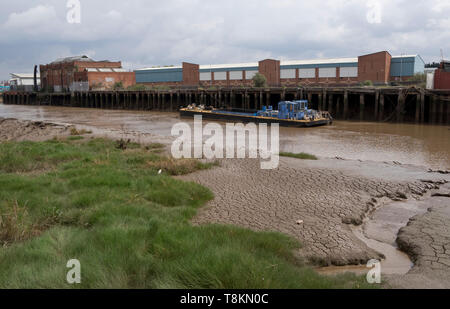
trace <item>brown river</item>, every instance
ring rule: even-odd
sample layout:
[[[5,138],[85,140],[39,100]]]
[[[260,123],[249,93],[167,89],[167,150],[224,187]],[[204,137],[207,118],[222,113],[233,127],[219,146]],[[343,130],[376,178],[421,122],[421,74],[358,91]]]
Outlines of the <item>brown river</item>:
[[[304,129],[294,128],[280,128],[280,150],[290,152],[306,152],[322,157],[337,157],[356,160],[390,162],[394,161],[402,163],[423,166],[435,169],[450,169],[450,127],[425,125],[381,123],[336,121],[333,125],[324,127]],[[139,133],[145,133],[161,137],[170,137],[172,126],[180,120],[176,113],[165,113],[141,111],[106,110],[40,106],[17,106],[0,104],[0,117],[43,121],[64,124],[73,124],[92,128],[96,130],[111,130],[117,132],[125,131]]]

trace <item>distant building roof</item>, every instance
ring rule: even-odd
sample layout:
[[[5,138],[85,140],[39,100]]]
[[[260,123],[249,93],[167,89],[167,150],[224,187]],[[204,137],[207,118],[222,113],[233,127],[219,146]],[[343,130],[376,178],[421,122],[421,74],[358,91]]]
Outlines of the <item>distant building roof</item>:
[[[358,62],[358,58],[332,58],[328,59],[324,59],[304,60],[291,60],[281,61],[281,66],[290,65],[305,65],[320,64],[324,64],[345,63],[356,63]]]
[[[234,64],[223,64],[205,65],[200,65],[200,69],[218,69],[237,68],[256,67],[260,64],[256,63],[236,63]]]
[[[65,63],[69,62],[80,61],[89,62],[93,62],[95,61],[87,56],[83,55],[84,56],[75,56],[63,58],[60,58],[52,62],[51,64]]]
[[[414,58],[420,55],[416,54],[411,54],[409,55],[402,55],[392,56],[392,58]]]
[[[14,78],[26,79],[29,78],[34,78],[34,74],[32,73],[10,73],[11,77]],[[41,77],[40,76],[39,72],[38,74],[37,72],[37,78]]]
[[[157,67],[151,67],[147,68],[137,69],[134,71],[142,71],[155,70],[159,70],[176,69],[182,69],[182,66],[159,66]]]

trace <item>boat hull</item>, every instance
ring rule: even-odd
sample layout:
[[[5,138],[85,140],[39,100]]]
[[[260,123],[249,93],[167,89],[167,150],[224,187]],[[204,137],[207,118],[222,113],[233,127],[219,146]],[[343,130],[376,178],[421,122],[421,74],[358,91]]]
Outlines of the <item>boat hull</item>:
[[[254,116],[249,116],[234,114],[230,114],[210,111],[189,110],[183,109],[179,111],[181,117],[189,117],[191,118],[197,115],[201,115],[205,119],[209,119],[223,121],[236,121],[244,123],[266,123],[268,124],[277,123],[281,126],[286,127],[312,127],[323,126],[331,124],[333,120],[324,118],[320,119],[307,121],[305,120],[287,120],[274,118]]]

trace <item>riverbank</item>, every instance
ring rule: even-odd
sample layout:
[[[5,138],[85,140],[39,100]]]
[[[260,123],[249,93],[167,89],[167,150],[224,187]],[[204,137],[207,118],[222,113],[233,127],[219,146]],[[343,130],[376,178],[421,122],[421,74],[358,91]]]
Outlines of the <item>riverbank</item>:
[[[317,161],[300,160],[289,158],[280,158],[280,166],[277,170],[265,171],[258,168],[258,160],[224,160],[219,168],[183,176],[182,179],[191,180],[208,187],[214,192],[216,198],[200,211],[192,222],[199,225],[211,223],[232,224],[260,231],[273,230],[292,236],[305,245],[296,253],[309,260],[312,265],[329,266],[365,265],[369,259],[382,259],[387,255],[379,251],[380,246],[374,246],[364,242],[353,232],[354,227],[371,220],[374,213],[388,203],[397,203],[420,200],[425,204],[430,203],[430,192],[442,186],[446,181],[450,181],[449,175],[431,172],[424,168],[393,163],[365,162],[335,159],[321,159]],[[393,287],[413,287],[417,288],[440,287],[450,287],[450,268],[444,264],[450,256],[450,252],[440,250],[441,258],[440,276],[433,276],[434,272],[426,262],[415,265],[411,271],[420,279],[413,285],[407,277],[387,276]],[[425,242],[416,243],[416,237],[444,237],[442,243],[448,243],[449,239],[439,234],[426,235],[414,227],[417,223],[412,223],[409,227],[402,230],[397,239],[384,239],[372,231],[362,230],[366,238],[384,243],[390,250],[395,250],[396,243],[408,243],[413,249],[405,250],[406,245],[401,246],[415,263],[423,258]],[[436,231],[445,230],[448,224],[447,220],[437,220],[439,216],[434,215],[429,224],[435,226]],[[442,198],[440,207],[450,209],[450,199]],[[415,217],[416,222],[422,220],[422,216],[431,217],[427,211],[426,214]],[[408,271],[411,266],[406,259],[406,265],[399,265]],[[437,208],[431,207],[430,214]],[[427,285],[421,284],[420,277]]]
[[[0,144],[0,288],[134,288],[237,289],[252,288],[261,289],[338,288],[359,288],[370,287],[363,278],[348,274],[338,277],[320,276],[293,254],[300,245],[296,240],[275,232],[257,232],[228,225],[193,226],[190,221],[199,208],[214,197],[207,188],[191,182],[177,180],[172,177],[215,166],[195,160],[175,160],[164,156],[164,144],[144,144],[95,138],[75,128],[70,129],[71,135],[58,136],[59,128],[44,124],[49,140],[36,142],[17,142],[10,137]],[[81,285],[69,285],[66,280],[66,262],[75,258],[81,262]],[[0,124],[0,133],[6,127],[9,132],[14,122],[20,130],[25,122],[9,120]],[[40,127],[29,122],[29,126],[40,132]],[[25,135],[18,135],[18,139],[25,140]]]
[[[371,258],[381,259],[385,256],[376,248],[371,248],[354,233],[355,226],[361,227],[365,237],[384,243],[392,248],[398,243],[414,263],[414,267],[405,275],[383,275],[384,282],[393,287],[409,287],[420,288],[449,286],[450,266],[446,266],[450,253],[447,248],[450,241],[446,235],[449,219],[443,215],[450,207],[448,197],[435,195],[445,195],[448,188],[445,182],[450,180],[449,175],[430,171],[426,168],[392,162],[379,162],[323,158],[313,161],[282,157],[278,169],[270,171],[261,170],[258,160],[222,160],[219,167],[178,177],[182,180],[194,181],[210,189],[215,196],[191,221],[200,228],[211,223],[229,224],[257,231],[277,231],[290,236],[304,245],[299,249],[294,249],[295,256],[309,262],[312,267],[332,265],[342,266],[364,264]],[[72,125],[53,125],[13,120],[0,121],[1,140],[49,139],[58,136],[69,137]],[[378,213],[388,204],[403,205],[403,210],[410,208],[408,202],[421,203],[426,206],[421,211],[410,221],[410,217],[395,222],[397,230],[401,229],[397,239],[395,227],[392,234],[394,239],[382,235],[364,224],[368,222],[383,222],[382,228],[394,224]],[[153,135],[136,132],[124,132],[112,131],[111,138],[127,136],[136,141],[148,140]],[[170,139],[161,138],[165,145],[170,144]],[[108,136],[108,132],[100,131],[99,136]],[[434,227],[424,231],[423,225]],[[28,128],[27,134],[17,134]],[[41,130],[47,130],[42,135]]]

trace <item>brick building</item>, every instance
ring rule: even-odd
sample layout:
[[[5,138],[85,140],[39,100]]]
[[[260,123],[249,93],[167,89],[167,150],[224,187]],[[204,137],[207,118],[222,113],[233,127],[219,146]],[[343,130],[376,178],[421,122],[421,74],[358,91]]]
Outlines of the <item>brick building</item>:
[[[412,55],[392,57],[388,52],[384,51],[354,58],[324,59],[292,61],[283,61],[268,59],[253,63],[249,63],[214,65],[200,65],[184,63],[182,66],[141,69],[136,71],[136,83],[148,85],[187,86],[218,87],[247,86],[253,85],[252,78],[258,72],[265,76],[269,86],[327,85],[331,86],[344,85],[353,85],[363,81],[369,80],[379,84],[385,84],[391,81],[406,80],[415,74],[424,72],[424,62],[419,55]]]
[[[135,72],[128,72],[122,68],[121,62],[101,61],[96,61],[86,56],[70,57],[57,60],[49,64],[40,66],[40,70],[41,86],[47,89],[52,88],[56,91],[65,91],[70,90],[75,84],[83,83],[90,88],[108,88],[117,82],[122,82],[125,88],[135,84]]]
[[[450,61],[442,61],[439,68],[434,72],[434,89],[450,89]]]

